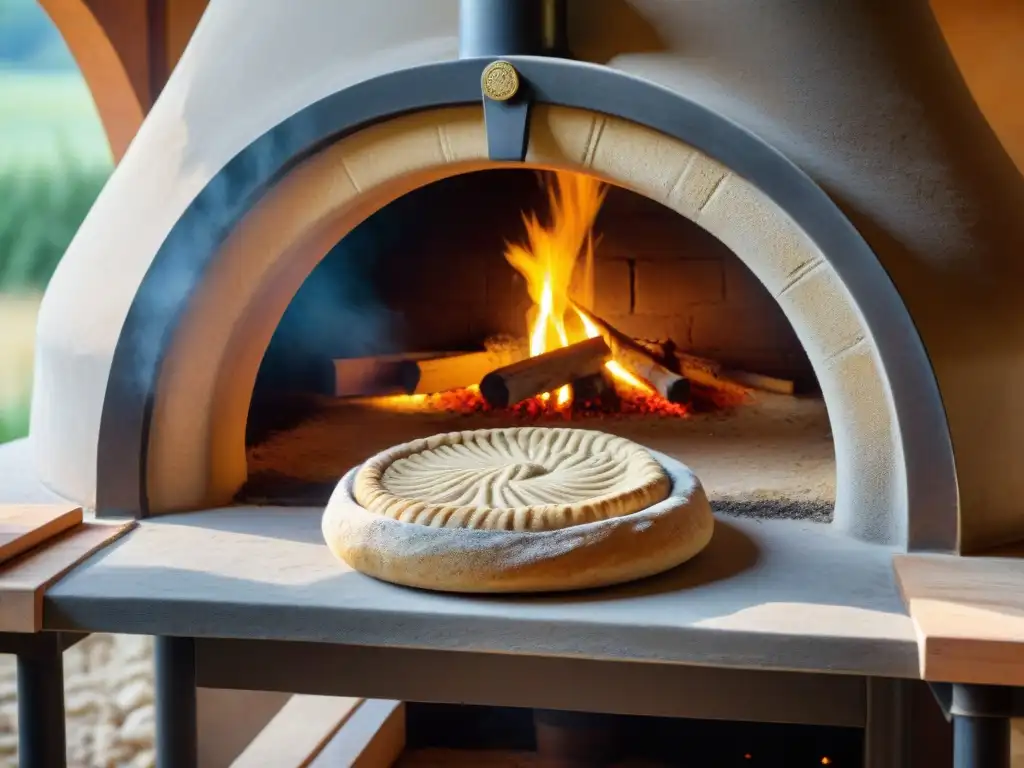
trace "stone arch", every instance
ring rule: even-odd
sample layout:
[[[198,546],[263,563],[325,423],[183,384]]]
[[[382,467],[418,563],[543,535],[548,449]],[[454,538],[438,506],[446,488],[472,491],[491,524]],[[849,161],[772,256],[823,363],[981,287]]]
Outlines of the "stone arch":
[[[443,176],[490,166],[481,108],[442,109],[479,101],[480,62],[469,60],[416,68],[360,83],[300,111],[246,148],[214,178],[175,225],[149,268],[118,337],[101,417],[97,462],[98,508],[146,514],[225,502],[243,476],[243,425],[249,393],[239,400],[239,381],[255,376],[258,357],[291,294],[274,283],[294,288],[337,238],[390,199]],[[956,479],[945,416],[925,351],[898,294],[867,245],[829,198],[801,171],[746,131],[679,95],[608,69],[570,61],[516,60],[539,102],[533,115],[528,163],[593,172],[669,205],[713,233],[743,259],[777,299],[805,347],[822,385],[835,433],[839,488],[835,524],[860,538],[918,548],[956,549],[958,517]],[[271,220],[291,234],[261,256],[249,248],[254,232],[268,234]],[[319,187],[294,181],[328,168]],[[202,362],[193,356],[203,346],[211,349]]]
[[[114,43],[107,29],[91,8],[87,0],[39,0],[40,4],[59,31],[80,69],[90,91],[108,139],[115,164],[121,159],[138,130],[145,115],[147,99],[140,90],[147,74]],[[144,40],[147,30],[143,29],[125,30],[125,36],[141,36]],[[122,25],[131,24],[132,19],[125,17],[118,23]]]

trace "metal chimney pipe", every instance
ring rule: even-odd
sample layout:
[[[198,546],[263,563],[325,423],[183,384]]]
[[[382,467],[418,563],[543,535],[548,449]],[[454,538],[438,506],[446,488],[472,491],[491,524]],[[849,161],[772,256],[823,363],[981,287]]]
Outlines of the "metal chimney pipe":
[[[459,49],[460,58],[491,57],[519,55],[566,56],[568,50],[566,28],[566,0],[460,0]]]

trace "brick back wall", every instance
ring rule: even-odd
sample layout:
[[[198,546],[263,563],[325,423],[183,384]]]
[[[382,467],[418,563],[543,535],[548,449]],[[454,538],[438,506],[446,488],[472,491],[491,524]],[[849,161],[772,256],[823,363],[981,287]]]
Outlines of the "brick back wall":
[[[597,224],[602,236],[595,254],[595,311],[629,334],[640,338],[671,339],[680,347],[736,367],[804,379],[813,375],[804,351],[779,306],[753,274],[726,246],[690,221],[659,204],[625,190],[611,190]]]
[[[459,176],[404,196],[373,216],[328,255],[300,291],[286,316],[320,318],[331,316],[312,305],[341,295],[365,308],[364,315],[349,313],[335,322],[283,322],[272,346],[292,356],[299,347],[323,358],[416,351],[474,348],[498,332],[524,337],[529,300],[524,281],[504,260],[505,241],[524,238],[521,210],[546,210],[545,197],[534,172],[500,170]],[[655,340],[671,339],[681,348],[712,357],[732,367],[814,381],[808,361],[781,310],[752,274],[725,246],[680,215],[632,192],[611,189],[595,227],[600,236],[595,253],[595,311],[631,336]],[[371,330],[358,326],[362,316],[374,318]]]

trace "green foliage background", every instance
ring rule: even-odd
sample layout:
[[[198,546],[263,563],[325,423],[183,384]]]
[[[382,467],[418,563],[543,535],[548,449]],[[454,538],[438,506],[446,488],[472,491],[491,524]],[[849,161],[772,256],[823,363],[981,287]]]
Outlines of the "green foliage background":
[[[27,434],[31,383],[31,356],[35,317],[21,318],[34,310],[34,302],[24,298],[40,295],[112,169],[110,153],[91,95],[55,27],[35,0],[0,0],[0,443]]]

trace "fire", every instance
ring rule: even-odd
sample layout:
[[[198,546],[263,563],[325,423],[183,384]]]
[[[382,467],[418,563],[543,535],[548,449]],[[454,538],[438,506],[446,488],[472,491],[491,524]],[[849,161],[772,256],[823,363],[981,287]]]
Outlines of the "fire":
[[[586,314],[594,304],[594,226],[608,188],[595,178],[579,174],[557,172],[545,177],[549,219],[543,223],[535,212],[524,213],[525,237],[521,243],[507,243],[504,256],[509,264],[525,278],[532,305],[527,313],[528,347],[530,357],[602,335],[602,330]],[[510,406],[506,412],[521,419],[553,419],[645,415],[685,417],[691,413],[692,405],[672,404],[659,395],[649,384],[612,359],[604,365],[614,384],[613,411],[601,400],[574,402],[574,391],[570,384]],[[482,396],[478,385],[425,395],[403,395],[363,398],[363,402],[371,407],[396,412],[490,413],[493,409]],[[693,394],[717,408],[716,393],[701,393],[698,387]]]
[[[600,335],[600,331],[588,318],[573,307],[570,297],[574,287],[585,305],[591,305],[593,294],[594,224],[606,194],[606,186],[597,179],[582,174],[555,172],[547,186],[550,220],[545,226],[534,213],[524,214],[526,244],[507,244],[505,256],[510,265],[525,278],[529,295],[534,304],[528,315],[530,356],[537,356],[547,351]],[[615,361],[608,361],[606,368],[616,381],[647,393],[651,392],[650,387]],[[571,405],[573,396],[571,384],[560,387],[555,396],[557,408],[563,409]],[[580,329],[572,333],[566,323],[567,315],[578,317]],[[545,393],[540,399],[548,402],[551,393]]]

